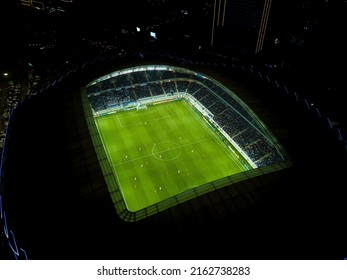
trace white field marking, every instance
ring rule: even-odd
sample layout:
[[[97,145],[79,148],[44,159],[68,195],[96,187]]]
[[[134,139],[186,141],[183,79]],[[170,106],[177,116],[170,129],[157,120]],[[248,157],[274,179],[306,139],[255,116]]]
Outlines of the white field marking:
[[[102,144],[104,147],[105,149],[106,147],[106,154],[109,162],[111,162],[110,157],[110,153],[108,147],[107,143],[106,145],[106,140],[104,136],[104,134],[102,128],[100,128],[99,120],[98,119],[97,126],[99,127],[98,131],[99,129],[99,134],[100,132],[102,137],[101,138]]]
[[[122,195],[123,199],[124,202],[127,208],[128,209],[129,209],[126,198],[125,193],[124,195],[123,190],[120,179],[119,179],[115,166],[112,166],[112,168],[114,171],[115,177],[116,175],[116,180],[118,181],[119,185],[119,189]]]
[[[114,164],[111,165],[113,166],[118,166],[123,165],[127,163],[128,163],[142,159],[152,156],[152,154],[147,154],[149,155],[146,155],[139,157],[129,160],[127,160],[127,161]]]
[[[152,114],[158,111],[157,109],[159,108],[155,107],[151,107],[149,111],[148,108],[148,107],[147,105],[147,109],[143,110],[141,110],[142,114]],[[140,111],[138,110],[131,110],[131,115],[134,116]],[[146,106],[145,104],[144,106]]]
[[[182,103],[188,108],[188,110],[190,113],[198,122],[212,137],[218,144],[218,145],[222,147],[222,149],[226,151],[227,153],[227,154],[239,169],[243,170],[244,169],[244,165],[243,167],[240,162],[236,161],[230,154],[230,151],[223,145],[218,141],[215,139],[216,135],[213,135],[206,127],[202,125],[195,115],[192,113],[190,109],[186,103]]]
[[[158,158],[154,156],[154,154],[158,154],[162,152],[153,153],[153,151],[156,145],[157,145],[163,142],[160,142],[156,144],[155,143],[152,149],[152,152],[149,154],[139,157],[130,160],[124,161],[126,162],[121,162],[114,164],[112,162],[112,166],[116,166],[123,165],[127,163],[135,161],[153,156],[156,158],[156,159],[164,161],[162,159],[158,159]],[[195,141],[182,145],[178,145],[177,148],[172,148],[175,149],[176,149],[184,147],[198,143],[205,142],[205,141],[214,140],[212,137],[211,138],[207,138],[200,140]],[[166,149],[165,151],[161,151],[163,152],[167,151]],[[169,161],[171,160],[167,160],[165,161]],[[165,142],[167,141],[162,141]]]
[[[125,128],[124,127],[122,123],[119,118],[118,113],[116,116],[118,120],[121,127],[121,128]]]
[[[167,116],[162,117],[158,118],[155,118],[150,120],[146,120],[147,124],[152,124],[159,121],[160,120],[168,119],[173,117],[174,116],[170,114]],[[143,125],[144,122],[142,121],[134,122],[130,122],[132,123],[124,125],[119,121],[120,123],[122,128],[130,127],[132,126]],[[155,109],[155,112],[160,111],[158,107],[152,107],[154,108],[150,108],[147,113],[149,113],[153,114]],[[131,111],[131,117],[133,117],[135,116],[137,112]],[[118,118],[118,115],[117,116]]]
[[[182,146],[173,141],[169,141],[169,140],[167,141],[162,141],[154,144],[151,151],[154,158],[158,159],[159,160],[165,161],[169,161],[174,160],[180,157],[182,150]],[[159,154],[167,152],[171,150],[176,150],[179,149],[179,153],[174,157],[170,159],[162,159],[161,155],[159,155],[159,159],[157,156],[157,154]],[[154,152],[156,147],[163,143],[172,143],[176,146],[172,148],[168,148],[165,150],[163,150],[159,152]]]
[[[151,120],[147,120],[146,123],[148,124],[152,124],[158,122],[160,120],[168,119],[172,117],[173,116],[165,116],[167,117],[156,118]],[[129,124],[125,125],[122,125],[122,128],[125,128],[134,126],[143,125],[144,122],[143,121],[139,121],[137,122],[133,122]]]
[[[160,158],[157,157],[156,154],[160,154],[160,153],[169,151],[170,150],[179,149],[177,148],[183,149],[181,148],[185,147],[199,143],[211,140],[215,140],[212,137],[211,138],[207,138],[191,142],[188,143],[183,145],[177,145],[177,147],[171,149],[167,149],[159,152],[154,152],[155,147],[160,144],[162,143],[169,142],[176,143],[172,141],[164,141],[154,144],[153,148],[152,149],[152,154],[156,159],[164,161],[170,161],[178,158],[178,156],[175,158],[168,160],[164,160]]]
[[[112,166],[113,172],[119,185],[119,189],[122,195],[124,203],[126,204],[127,209],[129,209],[127,204],[125,196],[123,192],[123,190],[120,179],[119,178],[115,167],[112,163]],[[110,153],[108,147],[108,145],[104,145],[106,149],[107,157],[109,161],[110,164],[111,162],[110,157]],[[102,136],[103,142],[106,142],[103,132],[101,128],[100,131]]]
[[[195,185],[190,185],[192,186],[189,186],[180,191],[180,193],[182,193],[190,189],[193,189],[197,187],[199,185],[193,186]]]

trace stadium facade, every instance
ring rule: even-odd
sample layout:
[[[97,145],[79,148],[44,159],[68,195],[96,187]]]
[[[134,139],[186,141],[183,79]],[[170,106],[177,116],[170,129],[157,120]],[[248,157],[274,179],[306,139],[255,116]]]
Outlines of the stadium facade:
[[[331,125],[328,118],[297,92],[252,66],[210,57],[179,57],[167,54],[143,52],[97,59],[72,70],[36,95],[27,99],[16,108],[10,118],[1,165],[1,188],[0,205],[5,257],[21,259],[169,259],[174,258],[215,259],[342,259],[346,251],[342,238],[345,189],[343,183],[346,164],[346,142]],[[253,111],[251,123],[255,114],[261,121],[254,125],[264,124],[274,137],[270,136],[271,144],[282,143],[280,166],[275,161],[257,169],[256,177],[245,171],[243,179],[234,181],[232,177],[223,186],[188,199],[160,211],[143,212],[146,217],[132,223],[126,222],[116,210],[109,189],[107,175],[101,165],[90,128],[91,123],[86,116],[86,104],[91,112],[90,101],[84,102],[90,83],[109,74],[146,65],[170,66],[204,75],[207,79],[203,82],[219,81],[213,85],[223,86],[247,104]],[[281,166],[289,160],[284,150],[290,155],[291,166]]]

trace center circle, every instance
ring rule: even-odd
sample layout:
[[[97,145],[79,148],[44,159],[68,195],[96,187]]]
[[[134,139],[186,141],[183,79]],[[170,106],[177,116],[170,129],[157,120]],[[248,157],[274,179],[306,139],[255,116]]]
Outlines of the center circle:
[[[155,158],[159,160],[165,161],[169,161],[177,159],[181,154],[182,150],[180,145],[172,141],[161,141],[163,142],[155,143],[152,149],[152,153]]]

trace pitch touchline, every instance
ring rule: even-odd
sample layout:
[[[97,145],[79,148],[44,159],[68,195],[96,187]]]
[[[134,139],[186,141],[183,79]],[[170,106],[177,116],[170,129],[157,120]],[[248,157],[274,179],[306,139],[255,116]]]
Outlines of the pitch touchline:
[[[228,150],[226,149],[228,148],[223,145],[220,145],[222,144],[218,141],[216,141],[214,135],[212,135],[212,133],[203,125],[201,125],[200,121],[197,119],[195,115],[191,112],[189,107],[188,106],[188,110],[193,117],[197,120],[200,125],[204,127],[204,128],[211,136],[223,150],[227,151],[227,153],[228,157],[232,160],[237,167],[241,169],[240,164],[239,166],[239,162],[238,162],[230,155]],[[184,103],[183,103],[187,108],[188,105]]]
[[[190,189],[196,188],[197,186],[192,185],[190,186],[189,186],[180,191],[180,193],[182,193]]]
[[[110,162],[110,153],[107,145],[103,144],[107,141],[106,140],[102,129],[99,129],[101,133],[101,137],[102,145],[105,146],[106,150],[107,157],[109,162]],[[116,177],[116,181],[118,181],[119,186],[119,190],[122,194],[123,197],[125,197],[123,191],[120,180],[118,176],[117,172],[114,165],[113,167],[112,165],[112,169]],[[124,198],[124,202],[126,205],[127,208],[128,206],[126,201]],[[99,122],[97,122],[97,126],[99,126]],[[108,185],[108,189],[110,188]],[[113,189],[112,192],[114,191]]]

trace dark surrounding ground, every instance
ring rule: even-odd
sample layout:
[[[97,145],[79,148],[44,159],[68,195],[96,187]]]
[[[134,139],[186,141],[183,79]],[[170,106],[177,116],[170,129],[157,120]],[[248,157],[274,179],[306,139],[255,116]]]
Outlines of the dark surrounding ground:
[[[107,71],[107,62],[92,66],[88,71],[82,71],[49,89],[41,96],[31,98],[16,111],[11,123],[7,157],[3,201],[7,214],[9,227],[16,235],[18,245],[25,249],[31,259],[244,259],[343,259],[347,250],[344,235],[344,213],[346,192],[344,173],[346,169],[346,154],[333,134],[334,130],[328,129],[324,122],[291,98],[276,90],[273,86],[227,67],[203,66],[156,56],[149,56],[150,63],[161,61],[205,72],[238,92],[241,98],[245,100],[267,124],[287,150],[292,160],[292,166],[284,170],[245,181],[203,196],[138,222],[128,224],[117,217],[100,170],[84,118],[79,91],[80,83],[104,69]],[[113,61],[112,65],[132,65],[148,61],[133,57],[128,60]]]
[[[171,63],[209,73],[223,83],[238,90],[241,96],[262,118],[286,148],[293,162],[292,167],[274,174],[249,180],[205,196],[138,223],[128,224],[117,218],[111,202],[91,144],[79,98],[79,86],[103,68],[107,73],[107,62],[96,66],[97,70],[78,72],[72,79],[45,90],[43,96],[33,97],[19,107],[11,120],[3,197],[9,226],[16,236],[18,245],[26,250],[30,259],[147,259],[151,258],[234,259],[343,259],[347,253],[344,231],[346,189],[345,184],[346,157],[344,145],[337,141],[336,130],[328,128],[325,118],[317,118],[312,110],[304,109],[303,103],[294,101],[293,95],[287,96],[266,82],[250,74],[241,74],[230,67],[201,66],[189,61],[166,60],[159,55],[151,58],[151,63]],[[247,62],[276,78],[287,83],[291,91],[296,90],[298,95],[317,105],[323,114],[331,119],[346,139],[345,81],[346,44],[344,38],[346,5],[341,1],[330,1],[330,8],[322,10],[322,1],[305,1],[308,8],[302,9],[302,1],[273,1],[273,8],[279,13],[272,13],[266,49],[259,56],[247,58]],[[105,24],[116,23],[113,18],[114,12],[124,16],[121,10],[104,12],[102,5],[87,7],[84,13],[73,14],[77,20],[73,25],[69,18],[49,18],[20,12],[11,1],[3,1],[1,9],[0,23],[3,27],[0,48],[1,70],[27,74],[27,63],[32,62],[37,72],[45,73],[47,66],[56,69],[57,77],[69,67],[65,61],[78,65],[103,53],[109,44],[116,48],[111,50],[116,53],[126,45],[126,52],[143,43],[148,49],[162,51],[168,48],[183,56],[191,51],[196,42],[182,41],[181,27],[185,22],[175,25],[165,26],[164,30],[177,33],[164,42],[148,42],[148,38],[123,36],[114,41],[114,34],[104,30]],[[44,51],[28,48],[28,44],[42,40],[47,44],[54,42],[54,50]],[[144,62],[139,55],[127,61],[117,61],[112,65],[131,66]],[[214,58],[219,64],[229,64],[233,54],[225,54],[225,60]],[[107,44],[85,45],[84,36],[91,42],[104,42],[107,38]],[[2,258],[12,257],[7,248],[1,251]],[[119,37],[121,17],[117,18],[116,33]],[[200,58],[209,59],[205,52],[199,52]],[[281,40],[279,45],[272,44],[276,36]],[[309,28],[307,32],[302,29],[307,19]],[[130,21],[123,27],[130,28],[135,23]],[[148,24],[148,18],[144,16],[141,23]],[[103,19],[96,24],[100,13]],[[132,13],[133,19],[142,17]],[[126,9],[134,11],[128,3]],[[50,149],[52,142],[57,149]],[[54,114],[57,118],[47,119]],[[48,162],[53,157],[57,160]]]

